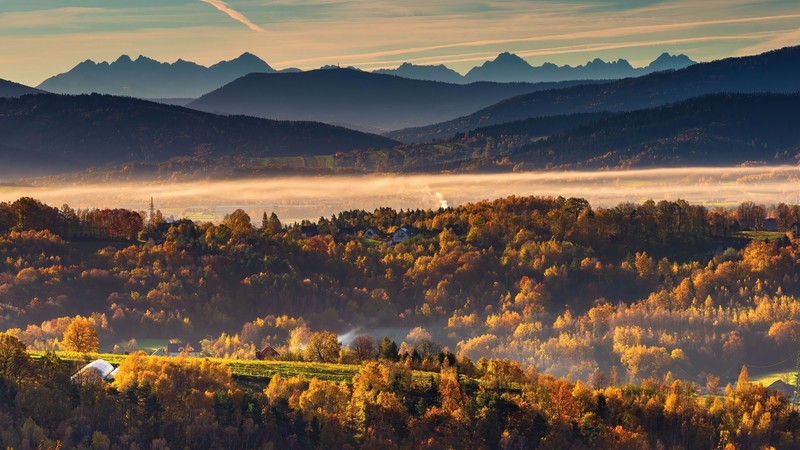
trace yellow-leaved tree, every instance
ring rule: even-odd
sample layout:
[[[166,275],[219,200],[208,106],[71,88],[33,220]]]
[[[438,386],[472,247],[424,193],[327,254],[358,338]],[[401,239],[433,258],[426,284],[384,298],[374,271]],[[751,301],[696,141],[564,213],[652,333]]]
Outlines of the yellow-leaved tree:
[[[90,319],[78,315],[68,326],[63,335],[62,344],[66,350],[85,353],[98,351],[99,347],[99,340],[97,331],[94,325]]]

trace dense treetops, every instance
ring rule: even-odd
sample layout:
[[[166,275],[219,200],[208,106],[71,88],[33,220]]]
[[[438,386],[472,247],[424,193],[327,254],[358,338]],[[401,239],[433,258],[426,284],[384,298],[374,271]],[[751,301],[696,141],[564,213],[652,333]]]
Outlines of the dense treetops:
[[[739,230],[764,228],[769,213],[778,229],[787,229],[798,220],[798,207],[783,204],[770,208],[747,202],[732,210],[665,201],[597,208],[578,198],[513,197],[436,211],[379,209],[373,212],[347,211],[315,223],[317,235],[301,236],[304,224],[284,225],[277,216],[265,214],[257,224],[243,211],[236,211],[221,224],[165,223],[159,214],[146,226],[141,213],[122,210],[89,210],[55,209],[28,198],[0,205],[0,325],[34,348],[69,348],[64,334],[79,315],[90,320],[103,348],[135,349],[136,338],[203,340],[206,354],[252,358],[268,344],[288,359],[353,362],[368,359],[363,350],[340,352],[338,337],[332,333],[308,347],[311,332],[355,330],[374,341],[388,333],[408,367],[438,369],[442,354],[515,359],[547,373],[581,379],[613,370],[633,381],[672,372],[699,382],[709,373],[728,377],[738,361],[767,366],[784,360],[800,333],[800,311],[795,298],[800,286],[797,242],[778,232],[769,242],[736,237]],[[396,245],[360,237],[369,226],[389,233],[402,226],[415,231],[413,238]],[[430,344],[419,345],[421,335],[429,336]]]
[[[800,334],[800,242],[782,231],[763,234],[762,228],[790,229],[800,218],[798,206],[744,203],[733,210],[666,201],[595,208],[579,198],[511,197],[439,210],[347,211],[314,223],[282,224],[277,216],[261,213],[258,223],[239,210],[219,224],[165,223],[159,213],[146,225],[142,213],[120,210],[55,209],[29,198],[0,204],[0,317],[8,363],[0,363],[6,380],[0,407],[16,431],[0,438],[9,445],[56,439],[72,443],[121,439],[122,430],[142,430],[126,436],[144,447],[171,444],[212,446],[231,438],[226,427],[247,428],[247,440],[279,442],[292,436],[303,445],[387,445],[436,447],[441,436],[489,447],[510,443],[581,442],[588,447],[691,445],[701,439],[723,445],[782,445],[796,440],[787,403],[757,387],[727,388],[724,397],[696,397],[734,383],[742,362],[754,370],[791,368]],[[32,376],[16,342],[34,349],[68,348],[75,331],[95,330],[101,348],[136,351],[136,338],[202,339],[205,355],[251,358],[270,345],[282,358],[367,365],[348,387],[300,379],[275,379],[264,394],[238,392],[223,370],[215,384],[188,389],[186,396],[160,393],[149,377],[181,376],[188,380],[211,366],[170,366],[174,360],[131,359],[115,389],[82,387],[76,404],[68,386]],[[370,226],[388,234],[402,226],[414,231],[410,240],[394,245],[360,236]],[[436,387],[402,381],[411,367],[440,373]],[[53,416],[38,412],[33,393],[42,391],[66,406]],[[168,419],[167,412],[197,398],[208,412]],[[120,427],[104,421],[120,408],[136,412]],[[78,421],[92,422],[99,435],[81,431]],[[473,384],[467,379],[496,380],[497,388]],[[149,375],[123,375],[140,367]],[[520,390],[507,391],[510,383],[524,383]],[[196,427],[215,430],[198,437]],[[642,387],[622,387],[629,381]]]
[[[32,362],[18,338],[0,332],[0,444],[12,447],[112,448],[117,447],[157,448],[178,447],[201,448],[544,448],[640,449],[655,448],[789,448],[797,446],[800,417],[782,393],[769,392],[762,386],[751,383],[746,367],[739,372],[738,383],[699,397],[696,385],[674,379],[670,373],[662,379],[647,379],[639,386],[621,384],[617,380],[595,377],[591,383],[567,381],[520,368],[518,364],[500,360],[484,362],[465,374],[463,365],[445,366],[426,380],[412,378],[410,372],[387,361],[365,363],[348,383],[334,383],[303,375],[284,377],[276,375],[261,387],[235,381],[226,366],[198,358],[149,357],[135,352],[122,362],[112,383],[88,375],[72,382],[69,375],[76,369],[50,353]]]

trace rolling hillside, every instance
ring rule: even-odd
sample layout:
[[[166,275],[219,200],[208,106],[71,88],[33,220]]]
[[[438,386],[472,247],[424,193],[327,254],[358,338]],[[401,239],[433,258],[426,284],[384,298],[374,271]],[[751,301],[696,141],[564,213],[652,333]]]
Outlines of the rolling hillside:
[[[800,126],[800,95],[754,94],[716,94],[656,108],[618,114],[553,136],[548,139],[530,144],[510,154],[512,163],[523,162],[530,168],[542,168],[552,166],[591,167],[611,167],[735,165],[746,163],[794,163],[800,152],[800,136],[796,131]]]
[[[540,117],[480,128],[446,140],[409,144],[384,151],[353,152],[336,159],[337,167],[364,170],[385,170],[423,173],[559,169],[700,166],[710,165],[731,166],[742,164],[795,164],[800,153],[800,137],[796,131],[800,126],[800,95],[766,94],[715,94],[668,105],[623,113],[602,112]]]
[[[655,73],[636,78],[629,78],[602,85],[584,85],[527,94],[506,100],[466,116],[433,125],[387,133],[389,137],[405,142],[420,142],[439,138],[445,138],[480,127],[514,121],[533,117],[587,112],[612,111],[622,112],[654,107],[708,94],[725,92],[740,93],[755,93],[759,92],[790,93],[800,91],[800,47],[790,47],[754,56],[725,59],[708,63],[697,64],[678,71]]]
[[[324,124],[308,122],[283,122],[237,116],[218,116],[189,109],[129,98],[98,95],[66,96],[51,94],[43,94],[11,99],[0,99],[0,175],[20,175],[20,169],[32,168],[35,174],[53,173],[60,170],[75,170],[126,162],[157,162],[180,156],[202,155],[216,157],[241,156],[288,156],[328,154],[360,148],[386,148],[398,144],[390,139]]]
[[[42,93],[43,91],[10,81],[0,79],[0,98],[17,97],[28,94]]]
[[[576,82],[531,84],[515,83],[511,84],[477,83],[462,85],[416,80],[349,69],[327,69],[298,73],[270,74],[250,74],[202,97],[186,106],[196,109],[216,113],[239,114],[282,120],[313,120],[368,131],[383,131],[438,122],[470,113],[504,99],[525,93],[576,84]]]

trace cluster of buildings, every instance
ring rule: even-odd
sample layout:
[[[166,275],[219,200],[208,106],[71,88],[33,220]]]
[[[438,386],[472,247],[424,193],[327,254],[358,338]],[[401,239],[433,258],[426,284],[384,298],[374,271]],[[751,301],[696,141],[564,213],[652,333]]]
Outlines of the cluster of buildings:
[[[151,356],[164,356],[175,357],[179,356],[194,357],[201,357],[201,347],[199,343],[168,343],[166,348],[161,348],[157,349],[151,353]]]
[[[418,234],[419,231],[408,225],[404,225],[388,235],[382,232],[379,228],[372,226],[367,228],[361,232],[355,228],[349,227],[340,228],[337,236],[360,236],[365,239],[376,240],[385,240],[388,245],[395,245],[403,242]],[[315,236],[319,234],[319,230],[316,224],[301,226],[301,237],[308,238]]]

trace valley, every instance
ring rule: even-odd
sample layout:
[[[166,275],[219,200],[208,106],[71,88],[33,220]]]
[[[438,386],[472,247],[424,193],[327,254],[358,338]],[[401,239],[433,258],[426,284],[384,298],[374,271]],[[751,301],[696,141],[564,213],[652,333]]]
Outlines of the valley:
[[[0,2],[0,361],[0,447],[12,449],[373,449],[400,450],[589,449],[800,449],[800,40],[797,4],[783,1],[642,2],[248,2],[237,0],[110,2]]]

